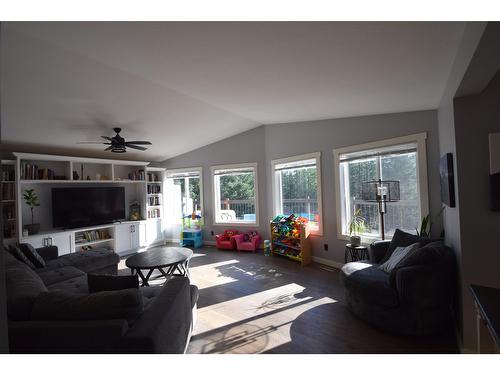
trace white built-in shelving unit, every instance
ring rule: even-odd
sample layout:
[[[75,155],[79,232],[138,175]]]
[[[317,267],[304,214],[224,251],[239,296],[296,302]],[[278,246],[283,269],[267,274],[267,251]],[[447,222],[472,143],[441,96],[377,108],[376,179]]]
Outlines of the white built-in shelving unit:
[[[39,198],[40,206],[35,209],[36,222],[41,223],[41,231],[35,235],[22,236],[24,225],[29,223],[30,217],[29,207],[20,199],[15,202],[17,206],[17,235],[19,242],[29,242],[36,246],[56,245],[63,251],[70,252],[82,250],[88,247],[106,247],[119,253],[131,252],[140,247],[149,246],[162,242],[164,230],[161,219],[163,215],[163,201],[162,197],[164,172],[159,168],[148,167],[149,162],[75,157],[54,155],[23,153],[13,153],[16,159],[14,164],[15,174],[16,196],[21,197],[24,190],[34,188]],[[142,220],[126,221],[101,226],[63,230],[52,227],[51,190],[55,187],[72,187],[74,186],[123,186],[125,190],[126,215],[128,219],[130,205],[135,202],[140,202]],[[149,185],[158,185],[160,190],[158,201],[159,205],[154,207],[149,204],[149,197],[156,197],[147,193]],[[103,235],[81,244],[83,234],[97,232]],[[148,213],[155,209],[159,209],[159,220],[150,220]],[[149,172],[158,177],[158,181],[147,181]]]

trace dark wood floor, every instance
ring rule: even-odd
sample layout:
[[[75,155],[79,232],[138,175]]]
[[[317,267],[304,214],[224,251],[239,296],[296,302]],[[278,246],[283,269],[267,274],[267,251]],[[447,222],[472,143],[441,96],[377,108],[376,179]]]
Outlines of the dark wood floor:
[[[220,251],[210,246],[195,250],[195,256],[190,263],[192,282],[201,289],[198,304],[198,320],[188,349],[189,353],[419,353],[457,353],[456,339],[451,328],[438,337],[418,338],[390,334],[374,328],[355,317],[346,308],[342,289],[338,279],[338,270],[332,269],[315,264],[302,268],[299,264],[287,259],[242,252]]]

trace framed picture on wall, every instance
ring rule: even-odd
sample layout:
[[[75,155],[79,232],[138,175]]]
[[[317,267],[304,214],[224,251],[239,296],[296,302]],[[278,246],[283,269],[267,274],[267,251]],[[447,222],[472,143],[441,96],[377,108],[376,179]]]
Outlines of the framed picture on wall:
[[[455,197],[454,180],[453,161],[453,157],[452,153],[446,153],[440,160],[440,172],[441,194],[441,199],[443,203],[450,207],[455,207]]]

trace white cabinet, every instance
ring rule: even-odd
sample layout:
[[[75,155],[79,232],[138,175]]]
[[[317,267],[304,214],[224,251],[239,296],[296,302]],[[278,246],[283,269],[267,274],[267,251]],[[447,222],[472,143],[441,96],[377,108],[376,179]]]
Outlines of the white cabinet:
[[[137,250],[141,246],[140,241],[140,233],[139,229],[140,225],[139,223],[126,223],[122,224],[115,225],[115,251],[119,254],[123,254],[131,252]]]
[[[145,247],[148,245],[147,240],[147,227],[145,222],[140,222],[139,225],[139,246],[141,247]]]
[[[69,254],[70,252],[74,252],[74,245],[73,236],[72,238],[73,233],[72,232],[70,233],[65,233],[51,234],[49,237],[50,244],[58,247],[58,254],[60,255]]]
[[[20,238],[20,242],[25,243],[29,243],[35,248],[47,246],[58,246],[58,255],[63,255],[68,254],[75,251],[74,250],[73,232],[64,232],[60,233],[54,233],[43,235],[38,235],[27,237]]]

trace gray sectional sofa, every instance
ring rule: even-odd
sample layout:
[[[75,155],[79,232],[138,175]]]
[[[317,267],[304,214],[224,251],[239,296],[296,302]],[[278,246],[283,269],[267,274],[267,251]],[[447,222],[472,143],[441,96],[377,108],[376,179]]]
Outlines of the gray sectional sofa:
[[[357,316],[380,329],[402,334],[421,336],[432,335],[450,327],[452,316],[451,310],[452,306],[455,262],[453,251],[440,241],[433,241],[397,230],[392,241],[376,241],[369,249],[369,261],[352,262],[344,265],[340,273],[340,280],[344,287],[347,308]],[[382,271],[378,266],[389,258],[396,246],[408,246],[415,242],[421,242],[421,247],[389,273]]]
[[[184,353],[193,328],[193,313],[196,309],[198,290],[186,277],[173,277],[162,286],[105,291],[90,294],[86,274],[117,274],[118,255],[108,250],[94,250],[58,257],[56,246],[36,249],[46,263],[45,267],[34,269],[5,251],[6,266],[7,302],[10,352],[15,353]]]

